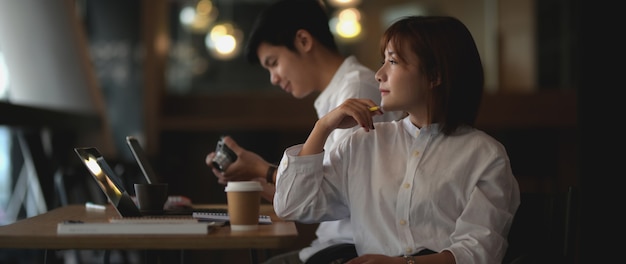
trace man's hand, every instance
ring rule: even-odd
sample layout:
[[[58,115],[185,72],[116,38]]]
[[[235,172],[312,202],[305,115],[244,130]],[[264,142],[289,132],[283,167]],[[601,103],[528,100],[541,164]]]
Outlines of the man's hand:
[[[214,151],[208,154],[205,159],[207,166],[211,167],[220,184],[226,184],[230,181],[259,180],[256,178],[261,178],[265,181],[265,175],[270,164],[257,154],[240,147],[230,136],[224,136],[224,143],[238,156],[235,162],[234,162],[223,172],[219,171],[217,168],[213,167],[211,162],[216,153]]]

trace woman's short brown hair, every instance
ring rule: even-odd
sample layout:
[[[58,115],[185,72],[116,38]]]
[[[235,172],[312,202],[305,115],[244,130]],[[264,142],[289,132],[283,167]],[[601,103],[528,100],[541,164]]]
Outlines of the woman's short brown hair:
[[[420,60],[420,69],[430,80],[440,83],[437,87],[433,89],[427,102],[429,121],[439,123],[442,132],[449,135],[455,131],[460,126],[474,126],[480,105],[484,87],[484,80],[483,69],[479,53],[471,34],[464,24],[454,17],[442,16],[408,16],[397,21],[386,30],[381,40],[380,51],[383,58],[387,44],[391,44],[397,52],[408,51],[414,52]],[[401,58],[410,55],[398,53]]]

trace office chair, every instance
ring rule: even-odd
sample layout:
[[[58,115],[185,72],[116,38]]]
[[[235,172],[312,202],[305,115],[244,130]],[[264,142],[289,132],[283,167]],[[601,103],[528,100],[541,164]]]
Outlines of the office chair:
[[[579,213],[579,194],[575,187],[570,186],[565,193],[522,193],[520,206],[517,211],[509,234],[509,245],[503,263],[508,264],[520,264],[531,263],[536,264],[551,263],[575,263],[578,235],[577,229]]]

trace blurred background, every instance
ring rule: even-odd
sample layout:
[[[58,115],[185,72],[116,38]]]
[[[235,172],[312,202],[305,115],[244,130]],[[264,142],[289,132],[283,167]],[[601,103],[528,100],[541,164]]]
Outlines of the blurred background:
[[[170,194],[188,196],[194,203],[225,203],[223,187],[204,163],[205,155],[212,151],[221,135],[231,135],[242,146],[257,153],[270,162],[278,162],[285,148],[304,141],[316,119],[312,104],[314,96],[299,101],[270,84],[267,71],[245,61],[242,51],[256,14],[273,0],[66,0],[62,1],[0,0],[0,198],[0,224],[7,224],[69,203],[106,202],[71,148],[79,146],[94,146],[101,150],[128,186],[144,180],[124,140],[128,134],[139,138],[157,172],[170,183]],[[581,72],[580,21],[582,17],[580,1],[556,0],[499,1],[495,0],[323,0],[331,17],[330,24],[343,55],[353,55],[375,71],[381,59],[378,50],[380,35],[394,20],[406,15],[448,15],[457,17],[468,26],[478,46],[485,71],[486,91],[477,126],[502,141],[509,152],[513,169],[523,193],[559,197],[579,190],[579,141],[578,94]],[[559,247],[578,247],[577,224],[559,231],[559,239],[566,235],[575,242],[565,245],[558,240]],[[311,227],[302,225],[302,246],[312,239]],[[563,218],[562,212],[551,207],[546,217]],[[538,204],[539,211],[545,212],[545,204]],[[547,228],[562,224],[550,222]]]

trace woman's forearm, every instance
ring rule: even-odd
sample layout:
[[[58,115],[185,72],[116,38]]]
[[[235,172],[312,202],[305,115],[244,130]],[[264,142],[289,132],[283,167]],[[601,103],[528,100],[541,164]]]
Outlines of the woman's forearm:
[[[333,130],[325,126],[318,120],[315,125],[309,136],[303,146],[299,154],[299,156],[311,155],[321,153],[324,149],[324,145],[328,137]]]

